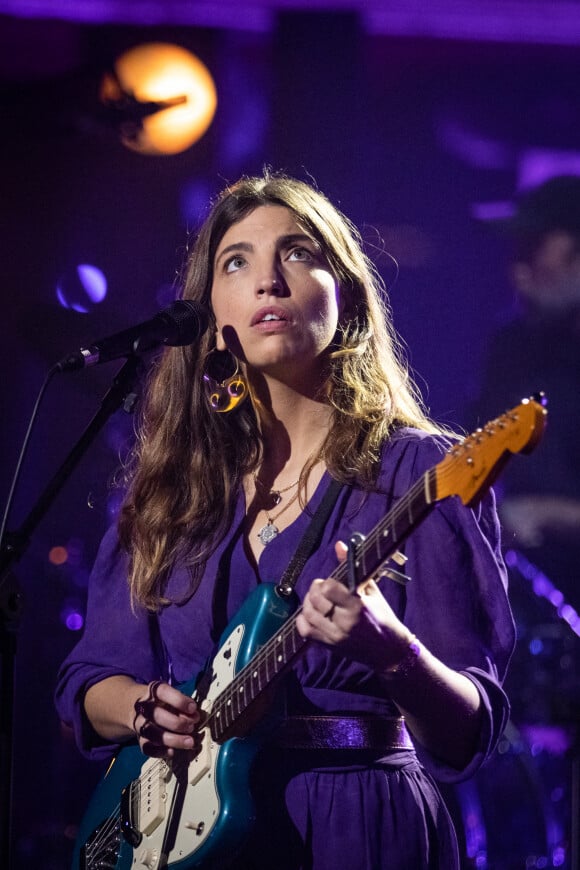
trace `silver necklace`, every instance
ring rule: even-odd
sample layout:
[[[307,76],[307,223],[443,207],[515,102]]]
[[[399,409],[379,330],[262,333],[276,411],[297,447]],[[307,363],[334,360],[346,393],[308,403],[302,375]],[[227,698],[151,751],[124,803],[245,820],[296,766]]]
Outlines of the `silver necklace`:
[[[274,516],[270,516],[267,510],[265,510],[266,516],[266,524],[258,531],[257,535],[264,547],[277,537],[279,533],[279,528],[275,525],[275,521],[297,500],[299,493],[298,489],[295,494],[279,512]],[[281,501],[280,497],[275,503],[277,505]]]
[[[294,495],[286,504],[275,516],[271,516],[269,512],[281,503],[283,494],[298,486],[300,479],[299,478],[291,484],[283,488],[277,489],[272,489],[267,492],[268,507],[263,508],[266,515],[266,522],[258,532],[258,537],[264,547],[268,544],[279,534],[279,528],[275,525],[275,521],[298,499],[299,489]],[[260,489],[264,490],[264,486],[258,478],[256,472],[253,475],[256,490]]]

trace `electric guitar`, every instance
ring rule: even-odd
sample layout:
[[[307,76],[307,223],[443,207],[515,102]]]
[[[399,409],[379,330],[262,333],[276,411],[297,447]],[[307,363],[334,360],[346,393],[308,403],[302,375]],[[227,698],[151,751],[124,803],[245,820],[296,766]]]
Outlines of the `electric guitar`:
[[[199,678],[179,688],[196,699],[203,712],[199,748],[169,760],[145,757],[136,744],[122,748],[94,793],[79,830],[73,860],[74,870],[95,870],[99,868],[148,870],[220,867],[239,848],[255,817],[248,779],[252,762],[260,746],[260,721],[270,702],[271,689],[308,644],[296,631],[296,616],[299,611],[295,596],[285,597],[275,585],[263,583],[254,590],[224,632],[215,658]],[[340,563],[331,576],[343,582],[351,581],[354,569],[358,594],[378,576],[403,541],[441,499],[457,495],[467,507],[476,503],[513,453],[530,452],[541,438],[547,413],[539,401],[531,397],[450,448],[439,463],[424,473],[365,538],[360,538],[349,564]]]

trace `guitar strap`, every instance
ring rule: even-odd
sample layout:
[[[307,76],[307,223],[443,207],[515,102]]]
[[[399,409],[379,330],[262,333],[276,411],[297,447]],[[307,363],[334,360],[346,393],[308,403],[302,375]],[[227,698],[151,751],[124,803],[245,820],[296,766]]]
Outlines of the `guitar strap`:
[[[276,586],[278,593],[284,598],[290,597],[296,582],[308,558],[320,542],[322,532],[342,487],[337,481],[331,480],[299,543],[296,551],[287,566],[281,579]],[[216,645],[228,623],[226,605],[230,578],[232,569],[231,565],[232,553],[244,530],[241,525],[221,556],[212,599],[212,638]]]
[[[285,570],[277,586],[278,592],[284,597],[288,597],[291,593],[306,562],[319,544],[324,528],[341,491],[346,486],[333,479],[328,487],[305,532],[302,537],[292,558]]]

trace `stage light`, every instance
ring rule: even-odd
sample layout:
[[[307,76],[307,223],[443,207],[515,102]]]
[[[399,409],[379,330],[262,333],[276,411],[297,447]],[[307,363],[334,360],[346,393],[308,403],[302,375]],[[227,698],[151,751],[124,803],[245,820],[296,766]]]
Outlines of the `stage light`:
[[[210,73],[204,64],[194,55],[182,47],[166,43],[147,43],[128,50],[116,60],[113,70],[106,73],[102,79],[99,97],[107,114],[108,121],[118,128],[122,143],[130,149],[147,155],[167,155],[183,152],[202,137],[212,122],[217,106],[216,88]]]
[[[76,311],[83,314],[89,313],[93,308],[105,299],[107,292],[107,280],[105,275],[98,267],[88,264],[79,264],[68,269],[59,279],[56,286],[56,295],[59,302],[62,307]]]
[[[68,552],[66,547],[60,546],[55,546],[50,549],[48,557],[50,563],[54,565],[59,566],[64,565],[68,560]]]
[[[84,618],[80,610],[75,607],[77,606],[67,606],[62,609],[60,616],[61,621],[68,630],[75,632],[80,631],[84,625]]]

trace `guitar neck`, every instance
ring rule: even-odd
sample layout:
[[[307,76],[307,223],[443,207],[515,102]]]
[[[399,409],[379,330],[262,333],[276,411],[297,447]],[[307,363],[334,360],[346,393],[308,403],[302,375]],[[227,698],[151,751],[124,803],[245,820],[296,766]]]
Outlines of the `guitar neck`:
[[[282,627],[259,651],[219,695],[215,700],[210,714],[212,735],[217,742],[221,742],[248,712],[249,708],[256,703],[304,650],[307,642],[298,632],[295,624],[300,609],[284,623]],[[377,525],[357,548],[355,558],[355,567],[357,586],[368,580],[397,549],[431,509],[436,501],[434,469],[430,469],[422,476]],[[340,563],[330,576],[346,585],[348,577],[348,569],[345,563]]]
[[[300,609],[291,616],[267,643],[262,646],[252,659],[217,697],[213,704],[209,719],[212,736],[219,743],[233,735],[242,736],[254,723],[255,719],[252,715],[252,707],[262,707],[259,703],[285,671],[303,651],[307,642],[298,632],[295,623]]]
[[[436,488],[435,469],[431,468],[412,486],[408,492],[397,501],[395,505],[364,539],[356,549],[354,564],[356,573],[356,582],[357,586],[367,580],[396,552],[398,548],[427,515],[437,501]],[[349,569],[346,563],[341,563],[331,576],[348,586]]]

